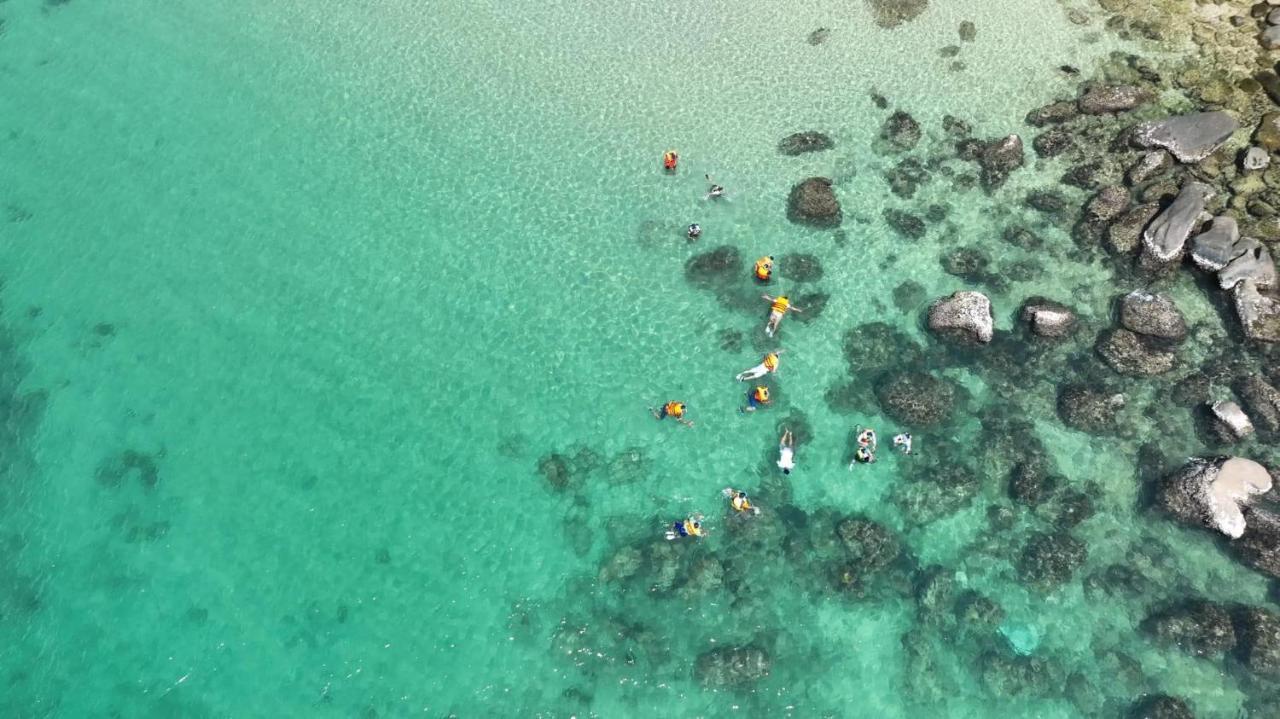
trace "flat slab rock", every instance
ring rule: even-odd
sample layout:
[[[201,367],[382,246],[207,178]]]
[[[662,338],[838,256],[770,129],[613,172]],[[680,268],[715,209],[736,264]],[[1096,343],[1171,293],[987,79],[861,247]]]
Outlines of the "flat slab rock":
[[[1231,115],[1223,111],[1212,111],[1179,116],[1142,124],[1136,131],[1135,140],[1141,147],[1159,147],[1169,150],[1181,163],[1196,163],[1206,158],[1221,146],[1239,127],[1238,121]]]

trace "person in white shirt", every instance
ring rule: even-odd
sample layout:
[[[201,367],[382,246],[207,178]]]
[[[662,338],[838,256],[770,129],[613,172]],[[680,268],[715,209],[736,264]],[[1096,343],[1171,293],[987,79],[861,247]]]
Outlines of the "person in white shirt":
[[[795,465],[794,458],[794,439],[790,430],[784,427],[784,432],[780,439],[779,449],[780,457],[776,465],[788,476]]]

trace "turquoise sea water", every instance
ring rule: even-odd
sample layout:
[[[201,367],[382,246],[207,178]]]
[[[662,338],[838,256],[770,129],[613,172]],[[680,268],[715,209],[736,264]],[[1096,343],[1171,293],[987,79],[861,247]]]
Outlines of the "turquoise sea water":
[[[909,202],[890,196],[875,141],[886,113],[868,99],[873,88],[916,117],[939,147],[944,113],[970,120],[979,137],[1019,131],[1026,110],[1075,90],[1057,65],[1089,66],[1112,46],[1097,26],[1073,27],[1053,1],[936,3],[911,23],[886,31],[862,3],[618,4],[475,2],[8,2],[0,4],[0,222],[9,423],[0,504],[0,715],[21,717],[502,716],[1075,716],[1085,713],[1064,689],[1013,696],[992,692],[958,637],[937,634],[928,670],[907,659],[901,638],[917,621],[911,593],[858,602],[837,596],[801,552],[775,553],[782,499],[807,514],[863,512],[899,532],[916,559],[1001,602],[1010,628],[1039,635],[1037,650],[1101,701],[1128,704],[1133,689],[1113,686],[1118,652],[1209,716],[1235,716],[1242,690],[1215,665],[1151,646],[1133,633],[1144,602],[1086,601],[1078,581],[1045,597],[1022,588],[1010,564],[1017,547],[987,548],[985,505],[1004,491],[993,479],[972,507],[936,523],[913,522],[892,500],[903,458],[845,471],[848,430],[862,422],[893,435],[872,394],[854,414],[832,412],[823,395],[849,379],[840,344],[847,328],[886,321],[924,343],[920,310],[896,306],[892,290],[911,279],[931,298],[965,286],[938,266],[939,249],[959,238],[1009,262],[1024,257],[997,239],[1005,223],[1022,215],[1021,192],[1062,172],[1050,166],[1021,171],[994,199],[935,181]],[[1162,587],[1260,601],[1265,584],[1159,520],[1135,514],[1134,442],[1094,442],[1055,421],[1052,383],[1026,389],[1033,424],[1073,482],[1095,481],[1097,514],[1077,532],[1089,540],[1089,569],[1117,561],[1155,563]],[[726,243],[745,257],[804,252],[820,257],[829,304],[813,322],[784,321],[777,407],[744,417],[735,374],[759,361],[766,307],[729,308],[685,280],[686,259]],[[1071,298],[1102,324],[1115,290],[1098,264],[1068,263],[992,296],[1004,330],[1023,296]],[[606,581],[599,568],[624,547],[650,540],[686,558],[715,551],[717,565],[694,582]],[[773,672],[752,688],[708,690],[692,676],[696,656],[719,645],[767,644]],[[844,238],[786,221],[787,189],[810,174],[833,177],[845,211]],[[770,471],[778,420],[799,409],[814,429],[787,484]],[[932,202],[953,208],[922,242],[906,243],[885,226],[880,211]],[[725,524],[720,488],[761,490],[763,539]],[[702,545],[661,543],[662,524],[701,510],[714,534]],[[807,128],[831,134],[835,150],[792,158],[776,153],[779,138]],[[645,407],[673,398],[689,401],[694,430],[652,421]],[[555,451],[574,457],[571,487],[554,490],[537,470]],[[979,28],[955,72],[939,53],[966,18]],[[978,407],[1002,402],[974,373],[954,371]],[[1214,317],[1190,285],[1175,289],[1192,321]],[[1134,556],[1134,545],[1177,541],[1177,556]],[[704,172],[729,188],[729,202],[704,202]],[[657,171],[668,146],[683,155],[677,177]],[[944,432],[971,438],[977,421],[964,416]],[[696,245],[682,238],[687,222],[705,227]],[[826,44],[805,42],[816,27],[832,29]],[[922,454],[938,438],[916,432]],[[743,333],[724,350],[723,331]]]

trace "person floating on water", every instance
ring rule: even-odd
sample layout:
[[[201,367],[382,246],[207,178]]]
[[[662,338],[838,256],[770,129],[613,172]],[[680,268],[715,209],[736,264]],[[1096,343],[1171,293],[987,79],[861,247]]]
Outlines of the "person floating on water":
[[[872,450],[865,446],[859,446],[855,452],[853,461],[850,462],[848,469],[853,470],[855,463],[868,464],[876,462],[875,456]]]
[[[705,199],[718,199],[722,197],[724,192],[724,187],[715,183],[708,174],[704,176],[710,186]]]
[[[910,455],[912,452],[912,435],[909,433],[900,433],[893,438],[893,445],[895,449],[900,449],[904,455]]]
[[[673,540],[685,537],[693,537],[698,538],[708,536],[709,532],[703,528],[701,522],[703,518],[703,514],[697,513],[682,521],[677,521],[673,522],[671,528],[666,531],[665,535],[667,540]]]
[[[663,155],[663,166],[665,171],[669,173],[674,173],[677,169],[679,156],[675,150],[668,150]]]
[[[739,412],[754,412],[758,407],[766,405],[770,402],[769,389],[765,386],[761,385],[756,387],[747,393],[747,405],[741,408]]]
[[[774,256],[765,256],[756,261],[754,267],[754,275],[757,280],[762,283],[766,283],[770,281],[773,270]]]
[[[782,471],[784,475],[789,475],[794,467],[794,438],[792,433],[789,429],[784,427],[784,430],[779,442],[779,459],[776,464]]]
[[[698,239],[702,233],[702,229],[699,224],[693,223],[688,226],[687,233],[687,237],[689,241],[694,241]]]
[[[767,336],[772,337],[777,330],[779,324],[784,315],[789,311],[802,312],[802,309],[792,304],[786,294],[775,298],[765,293],[762,298],[772,303],[770,313],[765,330]]]
[[[660,420],[670,417],[674,418],[680,423],[688,427],[693,427],[693,422],[685,418],[687,407],[686,403],[675,401],[669,401],[659,409],[649,407],[649,411],[653,414],[656,419]]]
[[[735,490],[732,488],[727,488],[721,491],[724,496],[730,499],[730,507],[737,512],[742,513],[759,514],[760,510],[751,503],[746,492]]]
[[[779,349],[765,355],[761,363],[752,368],[742,372],[735,377],[739,381],[744,381],[753,380],[771,373],[777,372],[779,365],[779,356],[785,350]]]
[[[877,450],[878,446],[876,432],[871,428],[864,428],[859,424],[856,429],[858,433],[857,438],[857,443],[859,447],[867,447],[873,453]]]

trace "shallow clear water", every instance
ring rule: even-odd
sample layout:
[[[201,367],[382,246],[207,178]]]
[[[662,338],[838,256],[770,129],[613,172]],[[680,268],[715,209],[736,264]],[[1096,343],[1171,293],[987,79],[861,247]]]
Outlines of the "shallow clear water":
[[[914,279],[930,298],[964,287],[936,259],[947,243],[980,244],[1002,263],[1024,257],[997,239],[1005,224],[1023,215],[1021,192],[1062,172],[1051,165],[1022,171],[994,198],[935,180],[908,203],[889,194],[876,141],[885,115],[868,97],[875,88],[927,128],[921,154],[943,146],[942,115],[966,118],[982,137],[1018,131],[1027,109],[1075,91],[1058,64],[1088,66],[1111,47],[1097,29],[1073,27],[1053,1],[939,3],[895,31],[877,28],[864,4],[611,4],[476,2],[42,3],[13,0],[0,6],[0,188],[4,315],[19,394],[47,392],[42,412],[13,412],[1,500],[0,708],[5,716],[697,716],[715,713],[916,716],[928,706],[952,716],[1079,716],[1066,694],[999,696],[983,685],[973,654],[954,637],[934,637],[934,695],[923,694],[900,639],[917,621],[911,595],[855,603],[824,589],[803,555],[766,554],[722,521],[721,487],[782,491],[770,466],[778,419],[799,408],[815,429],[786,490],[802,511],[862,512],[900,531],[913,554],[1001,602],[1011,625],[1033,624],[1043,636],[1039,649],[1107,701],[1127,703],[1131,689],[1111,687],[1116,650],[1210,716],[1234,716],[1242,693],[1216,666],[1148,645],[1133,632],[1146,604],[1086,600],[1078,580],[1046,597],[1018,585],[1009,550],[982,551],[987,505],[1004,491],[994,478],[971,508],[931,525],[914,522],[891,501],[902,458],[846,472],[848,430],[861,421],[893,435],[871,394],[854,414],[833,413],[823,393],[848,380],[840,343],[845,329],[876,320],[893,324],[924,343],[919,310],[895,306],[893,288]],[[1135,512],[1134,442],[1092,440],[1057,423],[1051,377],[1020,399],[1071,482],[1096,481],[1098,514],[1076,531],[1090,543],[1088,569],[1132,558],[1135,545],[1179,544],[1159,567],[1162,587],[1258,601],[1264,582],[1223,562],[1211,544]],[[744,256],[809,252],[821,258],[829,303],[816,321],[783,323],[776,408],[744,417],[735,373],[758,362],[765,308],[729,309],[685,280],[686,259],[725,243]],[[716,552],[734,581],[700,590],[660,591],[598,580],[599,567],[622,546],[660,535],[662,524],[697,509],[707,513],[713,537],[675,552]],[[1031,293],[1072,300],[1101,323],[1116,292],[1099,264],[1054,262],[1051,272],[992,294],[1001,329]],[[774,670],[752,690],[706,690],[691,675],[695,657],[716,645],[767,642]],[[844,239],[786,221],[788,187],[813,174],[834,177],[845,212]],[[920,242],[904,242],[883,223],[882,209],[948,202],[953,211]],[[553,491],[537,470],[542,457],[583,447],[597,458],[568,491]],[[779,138],[806,128],[830,133],[835,150],[792,158],[776,153]],[[689,401],[695,430],[652,421],[645,407],[674,397]],[[978,26],[957,73],[939,53],[965,18]],[[953,370],[979,407],[1003,402],[975,373]],[[1191,321],[1215,318],[1190,284],[1175,289]],[[704,172],[729,188],[729,202],[704,202]],[[666,147],[683,155],[677,177],[656,171]],[[681,227],[696,220],[706,231],[696,246],[683,241]],[[943,431],[971,438],[977,421],[963,417]],[[739,349],[722,350],[721,330],[744,333]],[[805,42],[816,27],[832,29],[826,44]],[[921,453],[937,438],[917,431]]]

